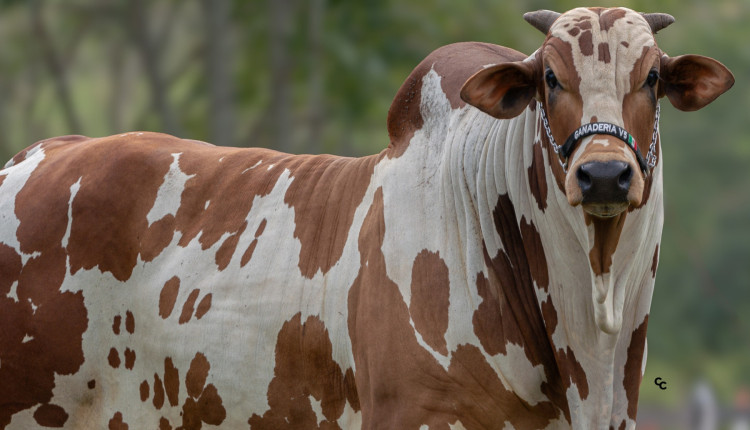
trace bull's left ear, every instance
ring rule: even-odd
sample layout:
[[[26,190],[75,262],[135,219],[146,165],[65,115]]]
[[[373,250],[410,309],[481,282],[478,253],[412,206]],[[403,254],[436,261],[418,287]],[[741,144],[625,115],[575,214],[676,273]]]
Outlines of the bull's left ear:
[[[661,63],[662,95],[666,94],[672,104],[678,109],[685,111],[695,111],[707,105],[733,86],[734,82],[734,76],[723,64],[711,58],[697,55],[685,55],[671,58],[665,55],[661,59]]]
[[[460,94],[462,99],[467,103],[494,117],[501,119],[508,119],[518,116],[528,105],[531,100],[536,94],[537,89],[535,68],[531,62],[515,62],[503,63],[487,67],[471,76],[464,84]]]

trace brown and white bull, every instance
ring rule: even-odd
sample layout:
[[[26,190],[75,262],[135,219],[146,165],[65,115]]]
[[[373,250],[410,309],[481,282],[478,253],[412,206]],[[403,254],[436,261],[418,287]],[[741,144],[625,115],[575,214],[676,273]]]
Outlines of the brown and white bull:
[[[205,425],[233,429],[633,429],[635,424],[639,386],[645,364],[646,332],[663,220],[661,147],[658,138],[658,100],[665,95],[680,110],[697,110],[732,86],[733,75],[716,60],[698,56],[667,57],[656,45],[653,34],[671,22],[669,15],[642,15],[627,9],[580,8],[561,15],[536,11],[525,18],[548,35],[541,48],[529,57],[508,48],[482,43],[461,43],[437,49],[416,68],[399,91],[387,117],[391,144],[380,154],[362,158],[281,154],[270,150],[223,148],[155,133],[131,133],[104,138],[60,137],[37,143],[16,156],[0,174],[0,428],[61,427],[75,429],[198,429]]]

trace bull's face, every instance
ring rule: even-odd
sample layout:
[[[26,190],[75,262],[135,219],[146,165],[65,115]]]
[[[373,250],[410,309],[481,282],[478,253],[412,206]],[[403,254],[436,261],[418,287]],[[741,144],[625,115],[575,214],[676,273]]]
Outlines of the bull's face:
[[[692,55],[670,58],[657,48],[653,33],[673,22],[672,17],[663,14],[645,15],[624,8],[578,8],[562,15],[544,10],[526,15],[527,20],[548,35],[544,43],[536,53],[524,61],[490,66],[472,76],[462,88],[461,96],[468,103],[499,119],[516,117],[535,99],[540,105],[542,114],[549,122],[542,133],[551,157],[559,157],[562,163],[550,163],[552,172],[571,206],[582,205],[584,211],[597,218],[608,218],[618,215],[629,208],[642,206],[651,185],[651,175],[660,151],[656,132],[659,98],[666,95],[674,106],[682,110],[696,110],[706,105],[732,86],[733,75],[715,59]]]

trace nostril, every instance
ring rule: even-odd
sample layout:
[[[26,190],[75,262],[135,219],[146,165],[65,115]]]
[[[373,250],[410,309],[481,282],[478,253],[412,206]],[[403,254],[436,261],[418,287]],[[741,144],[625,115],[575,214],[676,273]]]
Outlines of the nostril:
[[[585,192],[591,188],[592,184],[592,180],[591,175],[584,170],[583,166],[577,170],[576,175],[578,182],[582,192]]]
[[[633,170],[628,164],[627,166],[620,175],[618,179],[618,184],[621,189],[625,190],[629,189],[631,180],[633,176]]]

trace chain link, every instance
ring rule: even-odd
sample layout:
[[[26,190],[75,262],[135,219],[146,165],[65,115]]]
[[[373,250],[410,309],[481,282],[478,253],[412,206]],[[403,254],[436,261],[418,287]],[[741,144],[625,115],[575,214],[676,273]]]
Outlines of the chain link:
[[[647,164],[650,169],[654,168],[657,162],[656,149],[656,144],[658,136],[658,129],[660,117],[660,104],[657,102],[652,140],[651,145],[650,143],[649,151],[646,157]]]
[[[548,139],[552,146],[555,153],[559,155],[560,146],[556,142],[552,135],[548,120],[545,111],[541,102],[537,102],[538,109],[540,110],[543,123]]]
[[[561,147],[556,142],[552,135],[548,120],[545,111],[541,102],[537,102],[538,109],[540,110],[542,120],[548,139],[552,146],[555,153],[559,155]],[[558,156],[558,160],[563,169],[563,171],[567,173],[567,158],[564,163],[562,158]]]

